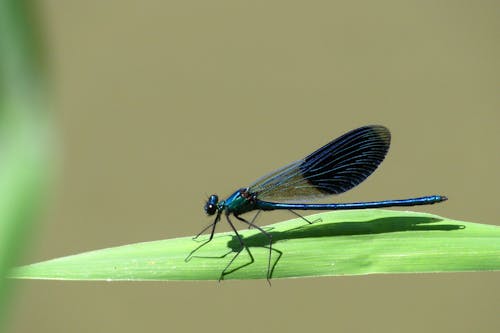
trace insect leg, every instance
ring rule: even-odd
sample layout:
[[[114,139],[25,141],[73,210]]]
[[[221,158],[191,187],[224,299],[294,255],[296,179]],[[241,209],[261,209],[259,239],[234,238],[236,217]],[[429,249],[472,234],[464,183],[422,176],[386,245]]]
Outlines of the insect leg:
[[[254,216],[250,222],[248,229],[251,229],[254,225],[255,227],[254,222],[259,215],[262,211],[261,209],[259,210],[258,210],[256,214]]]
[[[190,261],[195,252],[196,252],[201,248],[211,241],[213,238],[214,233],[216,225],[220,219],[220,217],[221,213],[219,212],[216,217],[213,223],[212,223],[206,227],[199,233],[194,237],[193,236],[193,240],[195,240],[209,228],[212,227],[211,233],[209,239],[198,246],[188,254],[189,255],[185,258],[185,262],[186,262]]]
[[[246,248],[242,238],[239,234],[231,221],[229,217],[229,214],[226,214],[226,218],[228,223],[235,233],[238,239],[241,246],[241,247],[226,266],[221,273],[220,277],[219,278],[219,282],[223,279],[224,275],[226,275],[228,269],[237,257],[238,257],[242,250]],[[248,249],[247,250],[249,253],[251,258],[251,262],[246,265],[253,263],[252,262],[254,261],[253,257]]]
[[[270,285],[270,280],[271,257],[272,253],[272,235],[264,230],[260,227],[249,222],[243,218],[237,215],[235,215],[236,218],[241,221],[256,228],[257,229],[267,237],[269,238],[269,249],[268,266],[266,279]]]
[[[317,222],[321,222],[321,218],[319,218],[314,221],[310,221],[300,214],[290,209],[289,210],[290,212],[307,222],[308,224],[312,224]]]
[[[212,227],[211,233],[209,238],[208,242],[212,240],[213,238],[214,233],[216,225],[220,219],[221,212],[218,212],[214,222],[213,222],[207,226],[194,237],[193,236],[193,240],[195,240],[208,229],[211,227]]]

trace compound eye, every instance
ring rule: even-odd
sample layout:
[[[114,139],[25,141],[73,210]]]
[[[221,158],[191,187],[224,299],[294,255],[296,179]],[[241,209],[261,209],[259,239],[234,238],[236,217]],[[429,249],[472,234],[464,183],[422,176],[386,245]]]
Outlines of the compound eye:
[[[218,196],[216,195],[211,195],[207,201],[204,208],[206,213],[209,215],[214,215],[217,210]]]
[[[214,215],[216,211],[216,206],[212,204],[206,204],[205,207],[205,212],[209,215]]]

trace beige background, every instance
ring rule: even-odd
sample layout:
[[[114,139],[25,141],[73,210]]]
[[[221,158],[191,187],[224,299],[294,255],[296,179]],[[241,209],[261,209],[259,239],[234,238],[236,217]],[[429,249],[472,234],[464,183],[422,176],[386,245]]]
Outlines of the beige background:
[[[349,201],[387,199],[440,193],[451,199],[444,204],[417,209],[460,219],[499,225],[498,201],[500,184],[499,81],[500,58],[498,1],[190,1],[40,1],[53,79],[55,113],[62,156],[54,193],[36,244],[23,264],[109,246],[195,234],[208,222],[201,209],[206,196],[214,192],[223,196],[284,164],[301,157],[349,129],[376,122],[388,126],[394,135],[391,152],[379,170],[360,187],[334,200]],[[13,332],[170,332],[202,330],[206,332],[330,331],[397,332],[498,332],[500,303],[499,273],[459,273],[275,280],[271,289],[262,281],[131,283],[24,281],[18,284],[19,300],[14,304]],[[291,215],[268,212],[259,222],[264,225]]]

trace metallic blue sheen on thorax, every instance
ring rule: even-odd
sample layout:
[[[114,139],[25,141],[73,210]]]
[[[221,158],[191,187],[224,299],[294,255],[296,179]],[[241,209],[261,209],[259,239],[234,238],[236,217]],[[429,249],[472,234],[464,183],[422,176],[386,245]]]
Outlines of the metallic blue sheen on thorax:
[[[250,211],[255,209],[255,197],[248,192],[246,188],[243,188],[236,191],[225,200],[221,204],[225,210],[227,214],[231,213],[237,215]]]

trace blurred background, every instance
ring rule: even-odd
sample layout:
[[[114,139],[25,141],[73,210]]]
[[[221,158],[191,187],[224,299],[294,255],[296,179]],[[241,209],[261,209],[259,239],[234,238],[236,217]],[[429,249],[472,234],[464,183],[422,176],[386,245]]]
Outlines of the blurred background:
[[[82,1],[36,0],[48,67],[57,150],[55,176],[41,225],[20,265],[105,247],[195,234],[209,222],[201,208],[211,192],[224,196],[282,165],[302,157],[346,131],[367,124],[384,124],[393,134],[391,150],[378,171],[357,188],[335,199],[340,202],[399,198],[444,193],[451,199],[444,204],[414,208],[456,219],[500,225],[497,200],[500,193],[499,106],[500,46],[498,42],[500,23],[497,1],[218,1]],[[392,275],[274,280],[270,289],[264,281],[111,283],[95,282],[18,281],[11,313],[10,332],[79,332],[194,331],[319,331],[418,332],[425,331],[498,332],[500,324],[499,272],[438,274]],[[269,224],[293,216],[272,212],[260,217],[259,224]]]

